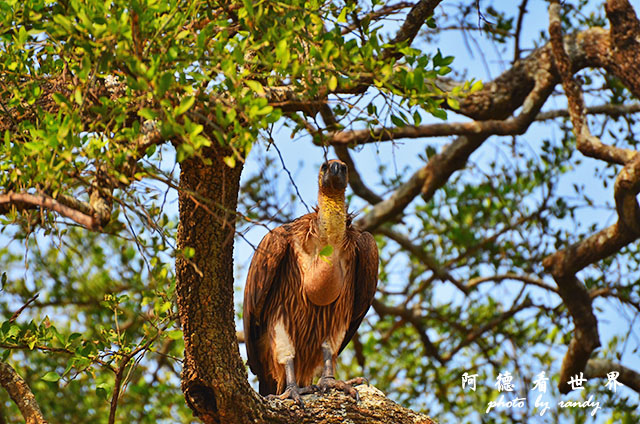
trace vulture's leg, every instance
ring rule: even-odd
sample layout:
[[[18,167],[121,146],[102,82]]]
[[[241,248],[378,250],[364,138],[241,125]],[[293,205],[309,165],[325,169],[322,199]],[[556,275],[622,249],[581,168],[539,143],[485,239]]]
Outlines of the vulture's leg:
[[[362,384],[367,381],[362,377],[355,378],[347,381],[336,380],[334,376],[334,355],[329,343],[326,342],[322,344],[323,360],[323,370],[322,375],[317,385],[319,389],[325,392],[332,388],[338,389],[358,401],[360,400],[358,392],[352,385]]]
[[[270,395],[281,399],[291,399],[295,401],[299,406],[304,407],[304,404],[301,398],[301,395],[311,393],[314,391],[312,387],[305,387],[301,388],[297,385],[295,377],[294,368],[294,358],[288,358],[285,363],[286,389],[282,394],[274,396]]]

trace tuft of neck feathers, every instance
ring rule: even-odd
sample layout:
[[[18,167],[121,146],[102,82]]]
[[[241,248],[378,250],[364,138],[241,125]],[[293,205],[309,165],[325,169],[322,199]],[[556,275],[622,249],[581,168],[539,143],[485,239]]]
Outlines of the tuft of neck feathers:
[[[346,232],[346,224],[347,216],[345,200],[345,194],[344,190],[328,190],[321,187],[318,194],[318,222],[319,234],[322,239],[326,239],[327,243],[336,249],[342,241]]]

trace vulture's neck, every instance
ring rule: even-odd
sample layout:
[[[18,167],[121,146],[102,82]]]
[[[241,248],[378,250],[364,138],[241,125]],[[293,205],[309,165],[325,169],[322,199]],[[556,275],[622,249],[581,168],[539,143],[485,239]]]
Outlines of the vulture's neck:
[[[329,192],[320,190],[318,200],[318,216],[317,221],[319,237],[315,242],[315,252],[311,258],[311,265],[303,280],[305,291],[310,301],[316,305],[321,306],[327,305],[335,301],[342,291],[344,286],[344,273],[342,267],[342,257],[341,250],[346,231],[346,210],[344,192]],[[333,248],[332,254],[327,258],[319,256],[319,252],[328,244]]]
[[[347,219],[344,191],[332,191],[320,189],[318,197],[318,226],[320,238],[335,249],[339,248],[343,240],[346,230],[346,217]]]

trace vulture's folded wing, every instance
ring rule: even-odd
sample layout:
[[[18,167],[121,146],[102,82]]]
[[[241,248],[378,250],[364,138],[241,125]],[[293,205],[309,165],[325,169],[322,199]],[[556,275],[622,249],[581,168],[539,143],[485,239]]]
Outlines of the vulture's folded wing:
[[[356,260],[355,269],[355,277],[354,300],[353,311],[351,321],[339,351],[340,352],[344,349],[357,330],[373,301],[377,285],[378,277],[378,249],[375,240],[371,234],[367,232],[362,232],[357,240],[355,256]]]
[[[245,289],[243,311],[243,317],[245,340],[249,366],[253,373],[257,375],[260,382],[260,393],[263,395],[276,393],[276,382],[267,373],[260,361],[260,351],[261,347],[259,342],[267,328],[263,315],[263,307],[268,296],[281,263],[288,249],[288,243],[284,227],[278,227],[266,235],[258,246],[251,262],[247,278]]]

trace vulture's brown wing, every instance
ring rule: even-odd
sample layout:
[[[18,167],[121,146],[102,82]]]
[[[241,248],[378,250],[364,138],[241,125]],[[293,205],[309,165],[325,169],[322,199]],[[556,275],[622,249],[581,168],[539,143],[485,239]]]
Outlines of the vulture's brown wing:
[[[378,277],[378,249],[375,241],[372,235],[367,232],[362,232],[357,239],[355,257],[355,277],[354,300],[353,311],[351,321],[339,351],[340,352],[344,349],[357,330],[373,301],[377,285]]]
[[[253,373],[257,375],[260,383],[260,391],[261,395],[275,394],[277,387],[276,382],[268,374],[260,362],[260,351],[261,347],[259,341],[267,329],[263,314],[263,307],[276,277],[282,261],[288,249],[288,244],[284,227],[278,227],[266,235],[259,244],[252,259],[248,273],[245,289],[243,311],[244,333],[249,366]]]

